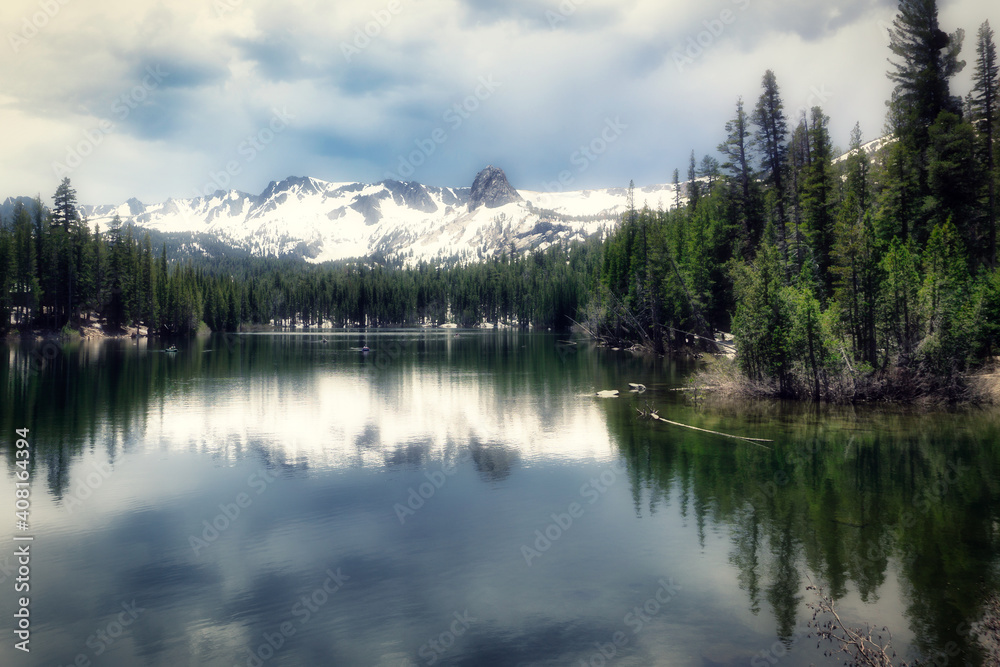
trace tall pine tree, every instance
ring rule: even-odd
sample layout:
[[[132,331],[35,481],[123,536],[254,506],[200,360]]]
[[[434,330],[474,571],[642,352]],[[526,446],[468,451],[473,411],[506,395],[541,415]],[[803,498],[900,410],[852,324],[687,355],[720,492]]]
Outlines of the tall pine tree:
[[[965,32],[959,29],[949,36],[939,26],[936,0],[900,0],[898,13],[890,30],[890,49],[896,60],[889,59],[891,67],[886,76],[896,85],[888,106],[890,129],[898,141],[899,183],[903,188],[892,215],[899,218],[900,230],[904,238],[912,234],[920,244],[926,240],[930,228],[929,217],[921,202],[929,195],[928,176],[930,129],[942,112],[961,113],[961,100],[950,94],[949,80],[964,68],[965,63],[959,57]]]
[[[761,167],[765,182],[768,186],[767,199],[770,219],[774,224],[786,267],[789,262],[786,223],[786,204],[785,177],[788,127],[777,81],[773,71],[768,69],[762,77],[762,91],[752,117],[753,124],[757,127],[753,138],[760,153]]]
[[[754,156],[751,140],[749,117],[745,111],[743,99],[739,98],[737,102],[736,116],[725,125],[726,140],[718,146],[718,151],[724,155],[723,168],[729,178],[730,190],[730,197],[735,215],[735,221],[741,229],[744,240],[744,249],[750,254],[758,245],[762,232],[762,224],[757,203],[757,187],[753,172],[752,161]]]
[[[979,27],[976,46],[977,55],[970,109],[971,117],[978,134],[978,167],[983,176],[985,195],[985,216],[986,236],[988,240],[987,255],[990,266],[996,266],[997,253],[996,249],[997,167],[995,158],[998,127],[1000,123],[1000,66],[998,66],[994,32],[987,20]]]

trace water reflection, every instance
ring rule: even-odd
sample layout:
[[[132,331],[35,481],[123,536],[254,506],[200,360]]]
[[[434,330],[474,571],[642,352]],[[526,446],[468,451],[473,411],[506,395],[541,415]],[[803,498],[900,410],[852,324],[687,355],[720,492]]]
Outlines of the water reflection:
[[[872,409],[822,410],[769,403],[698,406],[674,391],[687,369],[667,362],[560,345],[552,335],[377,333],[364,337],[374,353],[359,355],[356,332],[319,345],[309,334],[196,339],[175,355],[159,352],[143,342],[70,343],[41,369],[30,368],[30,348],[12,348],[0,373],[3,429],[32,428],[38,492],[32,508],[46,532],[39,614],[50,648],[38,654],[54,664],[97,651],[86,640],[132,599],[151,613],[136,619],[125,640],[107,648],[106,664],[245,664],[286,621],[294,628],[266,664],[426,664],[432,638],[448,631],[457,613],[476,618],[438,659],[444,664],[577,664],[627,626],[627,614],[655,593],[663,576],[682,580],[682,592],[616,655],[617,664],[743,664],[778,640],[793,650],[784,665],[809,664],[817,659],[801,641],[808,579],[824,584],[851,619],[891,625],[896,638],[926,656],[955,645],[962,661],[981,662],[982,654],[967,631],[996,582],[999,417],[991,413],[921,415]],[[678,422],[775,440],[772,450],[635,418],[635,406],[648,400]],[[520,550],[575,502],[585,509],[533,563],[526,564]],[[305,603],[339,567],[349,579],[304,621]],[[600,401],[587,394],[637,381],[650,388],[643,396]],[[590,505],[582,491],[619,459],[626,467]],[[0,493],[12,490],[13,453],[6,449],[8,472]]]
[[[982,411],[920,416],[905,412],[825,409],[820,415],[780,404],[714,406],[702,411],[675,401],[673,419],[709,428],[737,428],[748,434],[776,439],[774,450],[766,451],[682,431],[665,433],[659,424],[636,428],[626,410],[613,410],[608,417],[631,470],[637,513],[652,512],[677,488],[683,517],[693,511],[703,540],[702,521],[729,526],[732,546],[728,561],[739,570],[739,584],[753,613],[759,613],[765,600],[776,620],[778,636],[789,642],[802,615],[803,578],[808,575],[854,611],[858,620],[883,625],[896,600],[883,600],[888,580],[898,578],[914,647],[926,656],[946,649],[977,665],[983,657],[979,646],[969,635],[969,623],[981,616],[984,598],[996,589],[998,458],[998,416]]]

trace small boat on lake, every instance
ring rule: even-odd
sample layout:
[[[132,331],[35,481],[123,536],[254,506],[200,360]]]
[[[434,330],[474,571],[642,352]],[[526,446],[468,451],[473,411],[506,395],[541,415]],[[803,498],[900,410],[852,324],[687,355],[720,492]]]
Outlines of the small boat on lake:
[[[366,345],[362,347],[361,350],[363,353],[368,352],[370,352],[370,348]]]
[[[175,345],[171,345],[171,346],[165,349],[165,352],[170,352],[175,353],[179,351]]]

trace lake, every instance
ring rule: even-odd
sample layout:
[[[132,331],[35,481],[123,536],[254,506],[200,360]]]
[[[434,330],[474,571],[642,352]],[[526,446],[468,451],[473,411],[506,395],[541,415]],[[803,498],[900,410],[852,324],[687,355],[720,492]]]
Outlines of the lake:
[[[1,610],[11,626],[22,595],[30,595],[30,654],[19,651],[9,630],[0,646],[0,665],[376,665],[696,665],[832,665],[807,635],[813,582],[832,594],[845,623],[888,626],[898,651],[910,658],[939,654],[937,664],[979,664],[983,655],[968,630],[999,581],[1000,420],[992,410],[923,415],[906,408],[833,408],[773,403],[705,403],[683,388],[696,363],[636,356],[545,333],[435,330],[222,335],[179,342],[176,354],[156,340],[9,344],[0,373],[5,462],[0,494],[10,511],[0,525]],[[26,531],[15,526],[18,429],[29,428],[30,516]],[[637,418],[648,404],[668,419],[701,428],[775,441],[761,445]],[[30,593],[15,593],[18,548],[30,544]],[[620,389],[619,398],[597,399],[595,391]],[[646,384],[645,394],[628,393],[629,382]]]

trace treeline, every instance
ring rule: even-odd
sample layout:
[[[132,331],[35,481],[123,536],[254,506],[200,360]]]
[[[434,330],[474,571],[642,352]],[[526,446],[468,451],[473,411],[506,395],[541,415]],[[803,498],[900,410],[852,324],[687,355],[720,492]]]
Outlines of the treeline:
[[[234,330],[241,325],[290,324],[348,326],[418,326],[422,324],[452,322],[464,327],[500,324],[513,327],[568,328],[591,290],[587,279],[600,257],[600,242],[596,239],[589,243],[558,246],[517,256],[508,254],[478,263],[438,265],[422,261],[407,267],[378,266],[365,262],[345,262],[316,266],[299,261],[258,258],[225,263],[221,266],[197,269],[194,274],[201,290],[205,323],[215,331]]]
[[[600,254],[600,240],[516,256],[507,255],[472,265],[418,263],[410,268],[361,262],[343,262],[317,266],[293,259],[243,258],[168,263],[165,246],[155,253],[148,233],[140,237],[131,225],[122,225],[117,217],[105,233],[80,218],[70,180],[65,178],[55,193],[53,209],[47,210],[37,199],[31,207],[18,202],[11,220],[0,223],[0,332],[69,328],[100,323],[105,331],[116,332],[145,325],[151,333],[188,334],[203,324],[215,331],[233,331],[252,325],[414,326],[426,323],[454,322],[463,326],[500,323],[518,327],[567,328],[592,289],[586,278],[592,275]]]
[[[100,321],[108,332],[117,332],[141,323],[153,329],[181,332],[194,331],[202,317],[200,287],[197,274],[189,267],[169,267],[164,249],[155,258],[148,233],[139,239],[131,226],[122,226],[118,218],[104,234],[80,218],[74,190],[65,178],[55,193],[53,207],[49,211],[37,198],[31,207],[20,201],[15,205],[12,219],[0,223],[0,333],[28,331],[37,328],[53,330],[73,328]]]
[[[870,154],[862,148],[861,128],[855,127],[847,157],[835,163],[827,118],[819,106],[797,119],[787,119],[775,74],[764,74],[761,95],[749,113],[740,98],[719,149],[723,163],[707,156],[699,166],[691,155],[685,205],[671,211],[631,210],[605,247],[598,293],[590,308],[590,323],[605,336],[644,342],[658,349],[673,349],[695,340],[690,333],[712,340],[719,329],[735,334],[741,378],[759,391],[787,396],[861,398],[904,397],[926,393],[962,394],[964,374],[990,359],[1000,343],[1000,275],[996,254],[997,135],[1000,124],[996,93],[1000,88],[993,31],[986,21],[977,33],[973,88],[964,99],[951,95],[948,80],[965,65],[958,59],[964,32],[948,35],[939,29],[935,2],[903,0],[891,32],[893,96],[889,103],[886,142]]]

